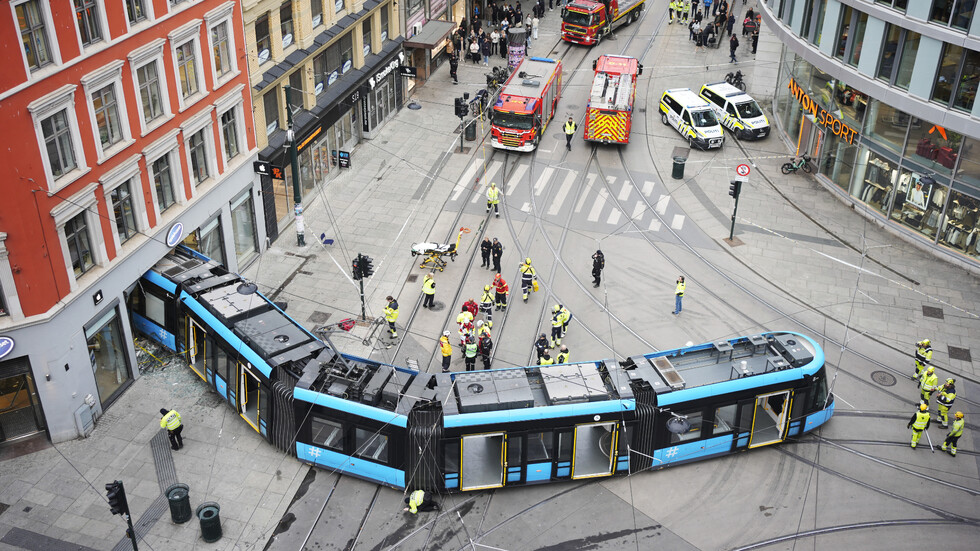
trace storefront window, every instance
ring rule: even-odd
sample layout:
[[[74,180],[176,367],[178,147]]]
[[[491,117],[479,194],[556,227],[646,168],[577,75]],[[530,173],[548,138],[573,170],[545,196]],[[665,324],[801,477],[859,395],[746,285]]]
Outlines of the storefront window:
[[[891,218],[931,238],[935,237],[938,226],[943,205],[948,193],[948,188],[929,177],[924,177],[921,172],[908,170],[903,168],[899,177],[892,211]]]
[[[867,111],[864,127],[866,137],[874,138],[876,142],[898,153],[902,152],[910,119],[909,115],[877,100],[872,100]]]
[[[0,442],[11,440],[43,431],[45,427],[44,418],[34,381],[30,371],[30,366],[27,355],[0,363],[0,400]]]
[[[963,65],[955,94],[954,108],[968,112],[972,111],[980,79],[980,52],[968,50],[963,61]]]
[[[890,82],[892,78],[898,51],[898,47],[902,29],[898,26],[887,23],[884,42],[878,67],[877,78]]]
[[[857,66],[860,59],[868,17],[867,13],[858,13],[855,28],[852,37],[852,46],[848,58],[848,63],[853,66]]]
[[[913,118],[905,151],[905,155],[929,170],[948,175],[952,173],[956,160],[962,136],[945,128],[917,118]]]
[[[90,360],[94,374],[100,399],[103,405],[107,403],[116,391],[131,379],[126,342],[121,327],[117,309],[113,308],[96,321],[90,328],[85,330]]]
[[[231,209],[236,256],[238,260],[239,269],[256,255],[257,247],[253,203],[250,190],[249,189],[231,203]]]
[[[217,216],[210,221],[188,235],[183,242],[186,246],[223,265],[227,265],[224,253],[220,217]]]
[[[820,172],[826,176],[844,190],[849,190],[849,182],[855,166],[858,149],[856,145],[848,145],[846,141],[841,139],[829,132],[824,132],[825,142],[820,153]]]
[[[968,138],[965,141],[962,149],[960,153],[959,166],[956,174],[956,178],[970,184],[975,187],[980,188],[980,141]]]
[[[947,43],[944,46],[944,54],[943,54],[934,86],[932,97],[933,100],[948,105],[950,100],[960,62],[963,56],[963,47]]]
[[[907,90],[911,79],[913,68],[921,37],[920,33],[906,31],[904,41],[902,47],[902,53],[899,61],[898,72],[895,82],[895,85],[903,89]]]
[[[883,214],[887,214],[887,208],[893,201],[893,196],[899,173],[896,161],[863,147],[859,158],[866,160],[859,168],[862,175],[856,175],[852,195]]]
[[[951,201],[943,218],[943,222],[940,228],[939,243],[959,252],[964,252],[975,257],[980,251],[978,247],[980,239],[980,199],[965,194],[954,190],[951,195]]]

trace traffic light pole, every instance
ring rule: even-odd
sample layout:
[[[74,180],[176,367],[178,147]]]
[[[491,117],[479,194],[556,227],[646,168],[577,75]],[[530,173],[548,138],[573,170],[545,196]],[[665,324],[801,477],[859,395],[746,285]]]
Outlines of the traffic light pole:
[[[730,235],[727,241],[732,242],[734,237],[734,231],[736,218],[738,203],[742,186],[745,182],[745,181],[738,179],[730,181],[729,195],[733,197],[735,201],[733,212],[731,219],[731,226]]]
[[[738,195],[735,198],[735,203],[732,216],[731,217],[731,228],[730,232],[729,241],[733,241],[735,223],[738,204]]]
[[[363,278],[359,280],[360,286],[360,295],[362,310],[362,321],[366,321],[365,297],[364,288]]]
[[[128,526],[127,530],[127,534],[130,538],[132,542],[133,547],[133,551],[138,551],[137,540],[134,528],[132,522],[130,514],[127,513],[123,515],[127,522]]]
[[[296,136],[293,127],[293,123],[291,94],[292,90],[290,86],[284,86],[287,111],[287,119],[289,127],[287,134],[287,140],[291,143],[289,144],[294,202],[294,212],[297,235],[297,242],[298,246],[305,246],[305,242],[301,185],[297,151]]]

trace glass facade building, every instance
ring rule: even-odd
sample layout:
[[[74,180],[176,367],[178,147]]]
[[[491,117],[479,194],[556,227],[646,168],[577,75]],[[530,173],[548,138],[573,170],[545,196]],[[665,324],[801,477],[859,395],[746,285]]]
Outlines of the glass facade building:
[[[909,3],[880,0],[767,0],[759,6],[768,25],[784,43],[773,104],[774,117],[785,139],[802,153],[810,153],[817,163],[820,181],[867,216],[876,218],[899,234],[958,264],[980,270],[980,102],[974,102],[980,78],[980,17],[974,17],[974,2],[930,0]]]

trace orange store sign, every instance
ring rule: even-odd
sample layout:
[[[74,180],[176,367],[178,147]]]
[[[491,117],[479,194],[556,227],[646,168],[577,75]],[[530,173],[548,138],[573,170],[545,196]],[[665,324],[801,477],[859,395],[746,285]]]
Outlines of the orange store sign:
[[[853,144],[854,140],[857,135],[857,130],[851,127],[821,107],[817,102],[810,98],[804,90],[792,78],[789,82],[788,87],[795,98],[801,105],[803,110],[810,113],[814,118],[816,122],[837,136],[844,140],[849,144]]]

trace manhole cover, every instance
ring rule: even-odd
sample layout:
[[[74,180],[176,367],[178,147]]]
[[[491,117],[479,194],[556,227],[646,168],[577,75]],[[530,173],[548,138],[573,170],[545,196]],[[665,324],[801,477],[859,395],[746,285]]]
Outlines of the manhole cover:
[[[882,371],[874,371],[871,375],[872,380],[878,384],[882,386],[893,386],[896,384],[897,380],[895,376],[889,373]]]
[[[320,311],[315,311],[309,316],[308,321],[316,324],[320,324],[325,323],[332,314]]]
[[[445,304],[441,302],[437,301],[434,301],[432,306],[428,309],[435,311],[440,311],[444,309],[445,308]]]
[[[969,349],[950,346],[948,346],[948,351],[950,359],[954,359],[968,362],[972,362],[971,354]]]
[[[406,282],[411,283],[417,282],[418,278],[418,274],[409,274],[406,280]]]
[[[923,316],[926,317],[942,320],[944,319],[943,309],[941,308],[923,305],[922,308]]]

